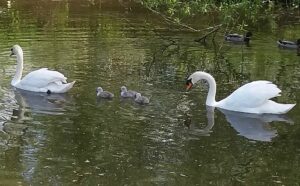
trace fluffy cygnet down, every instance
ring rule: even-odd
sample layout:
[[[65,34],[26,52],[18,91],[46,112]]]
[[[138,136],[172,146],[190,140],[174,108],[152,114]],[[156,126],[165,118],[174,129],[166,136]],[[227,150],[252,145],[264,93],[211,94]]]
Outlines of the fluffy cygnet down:
[[[136,93],[135,99],[135,103],[136,102],[140,104],[149,104],[149,98],[146,97],[141,95],[140,93]]]
[[[136,91],[128,90],[127,89],[125,86],[122,86],[121,89],[121,97],[126,98],[135,98],[135,96],[137,92]]]
[[[96,90],[97,96],[98,97],[109,99],[113,98],[114,96],[114,94],[110,92],[106,91],[105,91],[100,87],[99,86]]]

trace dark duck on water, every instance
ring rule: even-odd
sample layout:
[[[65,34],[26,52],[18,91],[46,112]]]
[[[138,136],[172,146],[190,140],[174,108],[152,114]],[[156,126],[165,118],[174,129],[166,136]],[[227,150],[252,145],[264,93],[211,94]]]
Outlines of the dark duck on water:
[[[279,40],[277,41],[278,47],[289,49],[298,49],[299,52],[300,44],[300,39],[296,39],[298,40],[294,42],[294,41],[283,40]]]
[[[248,31],[250,32],[248,32],[244,35],[240,35],[235,33],[233,34],[229,34],[225,35],[225,41],[227,41],[237,43],[249,43],[252,35],[252,32]]]

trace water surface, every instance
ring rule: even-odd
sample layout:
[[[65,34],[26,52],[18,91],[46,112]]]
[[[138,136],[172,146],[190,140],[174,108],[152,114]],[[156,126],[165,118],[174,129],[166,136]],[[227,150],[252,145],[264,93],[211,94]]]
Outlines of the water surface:
[[[293,51],[277,49],[276,41],[279,37],[290,39],[300,37],[299,20],[290,21],[285,25],[278,21],[271,28],[264,25],[254,28],[254,37],[249,47],[224,43],[222,31],[217,35],[214,43],[209,39],[206,46],[193,41],[202,34],[183,31],[179,28],[171,28],[158,17],[137,7],[119,2],[99,2],[78,0],[69,2],[63,1],[0,1],[0,61],[1,65],[0,82],[0,183],[6,185],[149,185],[155,184],[160,185],[295,185],[300,182],[299,168],[300,146],[299,108],[298,104],[287,116],[257,116],[234,113],[222,110],[206,108],[205,104],[207,85],[196,86],[191,92],[186,92],[184,87],[186,76],[197,70],[204,70],[212,73],[218,84],[217,99],[223,99],[242,84],[259,79],[269,80],[277,84],[283,91],[277,102],[298,103],[300,99],[299,82],[300,57]],[[47,67],[64,73],[70,81],[76,80],[75,86],[67,95],[50,95],[16,90],[9,84],[15,72],[15,59],[8,57],[13,44],[20,44],[24,51],[24,74],[42,67]],[[120,99],[119,92],[122,84],[151,98],[151,103],[146,106],[137,105],[131,100]],[[118,95],[112,100],[96,100],[95,92],[97,85]],[[208,25],[203,18],[203,29]]]

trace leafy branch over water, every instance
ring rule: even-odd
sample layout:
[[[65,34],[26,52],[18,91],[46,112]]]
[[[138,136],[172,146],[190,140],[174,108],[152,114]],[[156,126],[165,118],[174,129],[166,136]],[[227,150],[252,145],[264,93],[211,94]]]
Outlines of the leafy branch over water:
[[[295,9],[299,8],[300,0],[278,0],[274,1],[266,0],[265,1],[259,0],[254,0],[250,1],[246,0],[195,0],[191,1],[181,0],[138,0],[138,2],[148,9],[164,17],[168,22],[175,23],[191,31],[199,32],[199,29],[193,27],[188,25],[191,19],[196,18],[200,15],[207,14],[212,14],[216,15],[222,24],[226,25],[230,25],[239,29],[242,30],[249,25],[255,25],[259,18],[262,16],[268,17],[276,7],[283,7],[289,9]]]

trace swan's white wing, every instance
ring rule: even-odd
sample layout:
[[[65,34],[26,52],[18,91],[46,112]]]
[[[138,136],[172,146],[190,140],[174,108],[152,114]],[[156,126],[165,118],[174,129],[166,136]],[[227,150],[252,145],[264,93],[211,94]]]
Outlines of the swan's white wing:
[[[220,101],[220,103],[231,107],[240,108],[253,108],[258,107],[262,105],[272,98],[280,95],[281,90],[274,84],[272,82],[266,81],[256,81],[246,84],[239,88],[226,98],[224,100]]]
[[[42,88],[47,86],[51,83],[54,83],[60,85],[63,83],[66,83],[66,79],[67,79],[64,75],[56,71],[52,71],[47,69],[48,68],[44,68],[31,72],[24,77],[21,81],[22,86],[34,87],[38,88]]]

